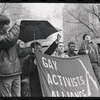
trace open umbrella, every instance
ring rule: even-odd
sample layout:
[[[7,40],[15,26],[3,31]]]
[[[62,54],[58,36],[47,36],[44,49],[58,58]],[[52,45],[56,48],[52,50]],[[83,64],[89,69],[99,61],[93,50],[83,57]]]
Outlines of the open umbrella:
[[[100,48],[100,38],[93,38],[92,41],[98,45]]]
[[[58,30],[54,27],[47,21],[32,20],[23,20],[22,22],[21,20],[20,30],[20,34],[19,39],[20,39],[25,42],[32,41],[32,40],[45,39],[52,34],[56,32],[58,32]]]

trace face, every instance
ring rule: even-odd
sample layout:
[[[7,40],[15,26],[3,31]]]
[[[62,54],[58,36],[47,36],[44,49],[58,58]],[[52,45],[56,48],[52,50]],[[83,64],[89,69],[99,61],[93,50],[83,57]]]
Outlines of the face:
[[[59,50],[57,51],[63,53],[64,51],[64,44],[63,43],[59,43],[58,46],[57,50]]]
[[[42,52],[42,46],[41,45],[37,45],[36,48],[38,51]]]
[[[92,38],[88,35],[86,35],[85,40],[90,41],[91,39]]]
[[[74,51],[75,49],[75,44],[70,44],[69,47],[70,51]]]

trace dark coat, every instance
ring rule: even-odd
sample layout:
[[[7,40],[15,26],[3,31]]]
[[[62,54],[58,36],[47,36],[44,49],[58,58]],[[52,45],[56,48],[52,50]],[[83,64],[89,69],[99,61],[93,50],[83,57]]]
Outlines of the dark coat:
[[[85,41],[83,41],[80,48],[78,53],[79,55],[86,54],[85,50],[89,50],[88,43]],[[97,44],[92,41],[92,43],[94,46],[96,51],[97,59],[97,63],[100,65],[99,53],[99,49]],[[92,54],[91,55],[92,57]]]
[[[37,67],[34,63],[35,56],[33,53],[32,56],[31,54],[25,62],[23,66],[24,68],[24,73],[25,75],[29,75],[30,79],[30,83],[31,95],[33,97],[42,97],[42,93],[40,83],[38,71]],[[53,44],[43,53],[50,55],[52,55],[56,48],[57,48],[57,45],[54,41]]]
[[[19,33],[20,29],[18,25],[14,25],[10,31],[8,33],[4,34],[0,34],[0,76],[8,76],[20,74],[22,73],[20,62],[19,57],[25,56],[31,52],[32,52],[31,48],[22,49],[18,47],[18,45],[16,43],[18,39],[19,35]]]
[[[21,73],[20,61],[19,61],[17,53],[16,44],[15,46],[17,39],[18,41],[19,31],[19,26],[15,25],[14,25],[11,30],[7,33],[6,34],[2,34],[2,36],[0,33],[0,76],[9,76],[19,74]]]
[[[69,57],[78,56],[75,52],[70,52],[70,51],[69,49],[66,53]]]

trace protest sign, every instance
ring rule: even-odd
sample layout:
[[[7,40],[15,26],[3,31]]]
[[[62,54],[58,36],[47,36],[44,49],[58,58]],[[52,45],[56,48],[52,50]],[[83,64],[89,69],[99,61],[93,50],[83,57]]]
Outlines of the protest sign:
[[[37,51],[35,51],[36,56],[37,64],[39,75],[41,85],[42,93],[44,97],[99,97],[100,95],[100,88],[94,73],[89,59],[88,55],[83,55],[76,57],[64,58],[60,58],[54,57],[41,53]]]

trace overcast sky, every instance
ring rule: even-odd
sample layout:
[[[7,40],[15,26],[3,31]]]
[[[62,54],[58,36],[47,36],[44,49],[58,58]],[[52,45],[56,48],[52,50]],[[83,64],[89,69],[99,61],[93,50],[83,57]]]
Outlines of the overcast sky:
[[[28,10],[31,12],[31,17],[34,19],[44,20],[48,20],[52,25],[62,30],[63,30],[63,20],[62,21],[63,15],[62,14],[64,5],[66,4],[64,3],[23,3],[22,5]],[[73,4],[65,3],[68,5],[66,6],[68,10],[73,9],[74,9],[75,5]],[[56,37],[56,34],[52,36],[54,37],[49,40],[52,41],[50,40],[54,41]],[[63,35],[62,36],[62,41],[63,39]],[[61,34],[63,34],[63,31],[62,32]]]

